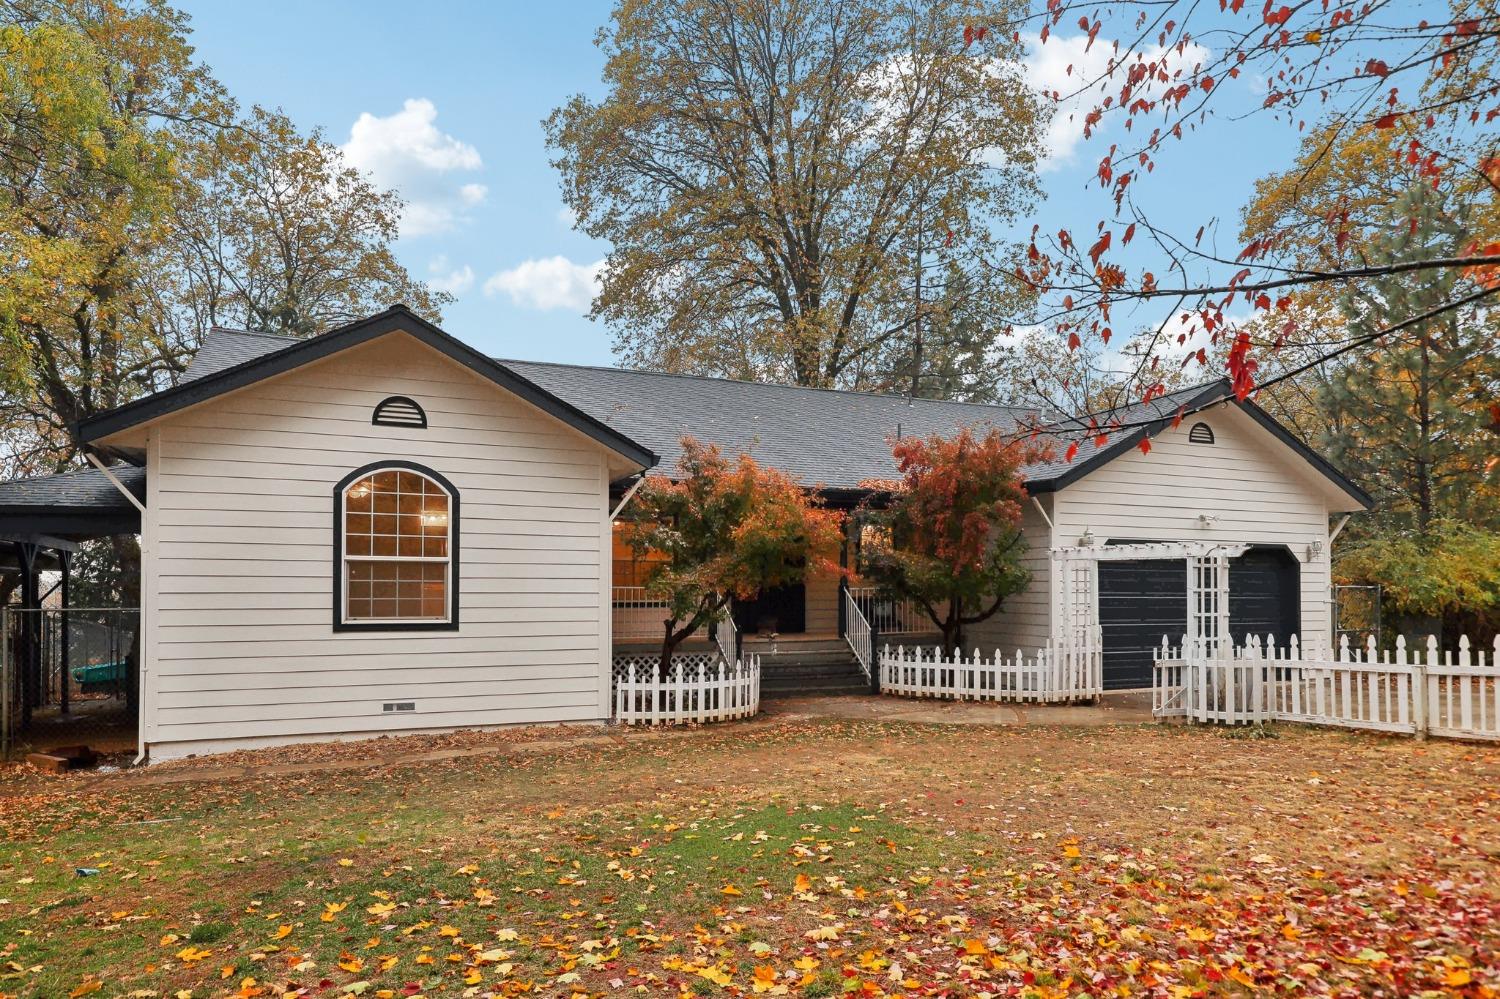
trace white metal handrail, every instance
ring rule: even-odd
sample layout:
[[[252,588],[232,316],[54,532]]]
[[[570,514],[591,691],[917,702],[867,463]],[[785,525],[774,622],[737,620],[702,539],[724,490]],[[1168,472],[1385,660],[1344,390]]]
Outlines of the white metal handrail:
[[[727,664],[736,662],[738,645],[737,638],[737,628],[732,616],[727,607],[722,618],[715,623],[715,638],[721,660]]]
[[[857,661],[867,681],[870,680],[874,661],[873,639],[870,624],[863,612],[853,590],[846,588],[843,593],[844,607],[844,637]]]

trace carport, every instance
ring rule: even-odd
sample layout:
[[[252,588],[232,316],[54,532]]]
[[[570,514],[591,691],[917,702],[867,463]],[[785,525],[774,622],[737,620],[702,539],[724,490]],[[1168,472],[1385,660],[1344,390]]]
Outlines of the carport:
[[[145,470],[134,466],[113,466],[0,483],[0,571],[13,598],[0,611],[0,758],[19,742],[68,744],[105,730],[117,742],[122,728],[134,729],[136,608],[78,608],[72,598],[73,562],[82,541],[141,532],[140,504],[145,494]]]

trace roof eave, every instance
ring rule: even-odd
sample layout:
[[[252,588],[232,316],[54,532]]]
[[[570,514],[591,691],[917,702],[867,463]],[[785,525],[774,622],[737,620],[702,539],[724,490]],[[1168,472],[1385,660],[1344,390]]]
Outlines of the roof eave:
[[[378,314],[211,374],[79,421],[76,429],[80,441],[94,442],[158,418],[394,332],[404,332],[424,342],[446,356],[564,422],[642,468],[652,468],[660,459],[655,453],[512,370],[475,351],[399,304]]]

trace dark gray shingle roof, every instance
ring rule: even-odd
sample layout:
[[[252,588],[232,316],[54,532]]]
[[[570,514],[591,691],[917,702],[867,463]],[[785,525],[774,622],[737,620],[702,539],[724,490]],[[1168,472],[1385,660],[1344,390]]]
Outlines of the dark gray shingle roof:
[[[98,469],[91,468],[48,476],[16,480],[0,483],[0,508],[10,511],[21,509],[34,509],[38,511],[59,510],[133,511],[134,507]],[[127,465],[111,466],[111,471],[138,498],[144,498],[146,477],[145,468]]]
[[[1006,431],[1035,422],[1028,409],[902,397],[621,369],[523,361],[500,361],[500,365],[662,457],[655,474],[671,474],[680,455],[680,438],[688,433],[731,454],[749,453],[763,463],[797,475],[805,484],[854,489],[867,480],[891,478],[896,472],[887,442],[891,435],[951,434],[963,426]],[[1087,434],[1088,419],[1056,421],[1037,439],[1053,448],[1052,458],[1025,468],[1026,481],[1033,491],[1057,490],[1124,452],[1171,420],[1180,407],[1192,408],[1232,397],[1227,381],[1219,380],[1178,390],[1144,404],[1135,404],[1095,417],[1098,425],[1115,428],[1103,449],[1096,449]],[[212,331],[182,379],[185,383],[263,356],[297,341],[276,335],[218,329]],[[1369,496],[1250,402],[1237,404],[1347,492],[1369,506]],[[1068,443],[1083,436],[1072,463],[1064,460]],[[1155,420],[1155,428],[1133,425]]]
[[[681,454],[680,440],[685,434],[718,445],[730,454],[749,453],[759,461],[798,476],[805,484],[854,489],[866,480],[892,477],[896,471],[886,440],[897,432],[908,435],[948,434],[965,425],[1009,431],[1030,411],[1016,408],[823,389],[623,369],[501,359],[500,364],[662,456],[656,473],[671,474]],[[182,380],[191,381],[253,359],[294,342],[290,338],[218,329],[212,331]]]
[[[1026,411],[1004,407],[721,379],[612,368],[507,360],[504,365],[654,450],[662,459],[657,474],[672,474],[681,455],[680,440],[685,434],[720,446],[728,455],[747,453],[760,462],[797,476],[805,484],[854,489],[867,480],[892,478],[897,472],[887,441],[894,435],[950,434],[963,426],[1010,431]]]

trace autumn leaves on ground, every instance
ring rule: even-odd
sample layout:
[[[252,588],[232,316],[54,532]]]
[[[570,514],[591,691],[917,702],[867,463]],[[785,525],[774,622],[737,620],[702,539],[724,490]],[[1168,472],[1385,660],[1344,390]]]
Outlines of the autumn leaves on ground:
[[[5,843],[0,858],[0,996],[244,996],[897,995],[1496,994],[1500,900],[1500,749],[1282,728],[1254,735],[1158,727],[1081,730],[763,722],[663,737],[631,733],[527,752],[527,734],[491,736],[496,753],[431,762],[150,785],[140,775],[47,779],[13,773],[0,781]],[[146,772],[185,776],[211,765],[200,761]],[[256,758],[270,766],[309,755],[285,751]]]

